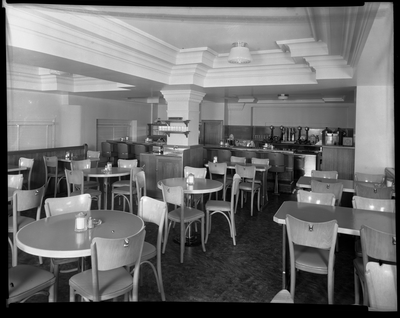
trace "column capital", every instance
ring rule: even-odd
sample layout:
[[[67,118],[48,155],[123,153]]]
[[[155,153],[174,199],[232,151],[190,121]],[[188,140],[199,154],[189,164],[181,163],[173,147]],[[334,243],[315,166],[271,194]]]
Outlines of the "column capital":
[[[202,88],[192,85],[178,85],[174,86],[167,86],[160,90],[168,104],[170,102],[183,102],[181,101],[200,103],[203,99],[206,94]]]

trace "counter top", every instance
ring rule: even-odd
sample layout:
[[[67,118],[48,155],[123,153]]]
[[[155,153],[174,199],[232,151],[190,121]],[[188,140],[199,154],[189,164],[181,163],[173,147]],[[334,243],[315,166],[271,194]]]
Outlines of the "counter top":
[[[272,149],[268,149],[249,147],[243,147],[231,146],[225,147],[227,146],[211,145],[204,145],[204,148],[209,149],[220,149],[233,150],[246,151],[265,152],[265,153],[272,152],[276,152],[288,154],[294,154],[294,152],[289,150]]]
[[[333,145],[322,145],[323,148],[334,148],[349,149],[355,149],[355,147],[353,146],[349,146]]]

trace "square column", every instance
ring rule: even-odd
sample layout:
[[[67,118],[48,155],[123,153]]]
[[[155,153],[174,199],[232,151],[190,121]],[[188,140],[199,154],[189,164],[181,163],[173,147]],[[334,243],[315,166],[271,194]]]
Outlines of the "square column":
[[[178,86],[167,87],[161,91],[167,103],[167,114],[168,118],[175,117],[182,117],[182,120],[189,120],[188,127],[189,132],[187,135],[183,134],[177,134],[171,133],[167,140],[167,144],[172,145],[182,145],[187,146],[194,145],[198,145],[199,135],[200,105],[199,106],[205,95],[205,94],[201,88],[189,86]],[[171,123],[171,125],[178,126],[185,126],[183,123]]]

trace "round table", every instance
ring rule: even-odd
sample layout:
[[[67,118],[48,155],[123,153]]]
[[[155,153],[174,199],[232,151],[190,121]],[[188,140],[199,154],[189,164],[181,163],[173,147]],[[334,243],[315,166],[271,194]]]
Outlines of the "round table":
[[[105,172],[104,167],[95,167],[97,168],[85,169],[82,170],[85,176],[90,177],[103,178],[104,180],[103,184],[104,209],[107,209],[107,199],[108,189],[109,179],[110,177],[114,177],[129,176],[130,174],[131,168],[112,167],[111,171],[106,171]]]
[[[197,194],[202,194],[215,192],[220,191],[223,187],[223,183],[218,181],[209,179],[201,178],[194,178],[194,185],[188,185],[185,178],[167,178],[169,179],[164,179],[157,182],[157,188],[162,189],[161,183],[169,187],[182,186],[184,194],[190,194],[188,195]],[[200,244],[200,240],[198,235],[192,235],[189,227],[189,235],[187,236],[185,246],[196,246]],[[175,243],[180,243],[180,237],[173,238]]]
[[[114,238],[124,238],[138,233],[144,226],[143,220],[139,217],[133,214],[121,211],[107,210],[92,210],[87,213],[95,219],[100,219],[102,223],[91,229],[81,232],[75,232],[75,215],[78,213],[69,213],[41,219],[31,223],[23,227],[17,232],[16,239],[18,248],[27,253],[38,256],[53,258],[68,258],[85,257],[91,255],[90,245],[93,237]]]

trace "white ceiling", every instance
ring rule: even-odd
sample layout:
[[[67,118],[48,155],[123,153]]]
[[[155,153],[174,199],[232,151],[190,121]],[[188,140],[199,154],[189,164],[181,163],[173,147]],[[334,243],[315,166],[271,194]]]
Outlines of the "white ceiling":
[[[137,7],[133,6],[125,7],[96,7],[100,14],[110,15],[123,21],[179,49],[190,48],[207,47],[219,54],[228,54],[233,42],[238,41],[246,41],[250,51],[258,51],[279,49],[276,41],[310,38],[314,36],[304,7],[280,7],[276,8],[254,7],[249,8],[227,7]],[[353,79],[345,80],[321,80],[315,85],[299,85],[210,88],[204,89],[209,99],[216,98],[227,98],[240,95],[293,94],[308,95],[318,93],[337,95],[348,95],[352,99],[354,95],[354,88],[357,84],[356,75]],[[138,78],[129,79],[130,83],[134,82],[136,86],[132,91],[78,93],[76,94],[103,98],[122,99],[134,97],[157,96],[161,87],[159,83],[152,83],[147,80],[142,81]],[[27,57],[24,52],[16,52],[15,61],[60,70],[74,74],[85,73],[85,71],[77,69],[77,65],[59,58],[38,55]],[[83,75],[106,79],[124,83],[124,79],[115,73],[109,74],[107,69],[92,69]],[[70,6],[70,10],[80,11],[80,6]]]

